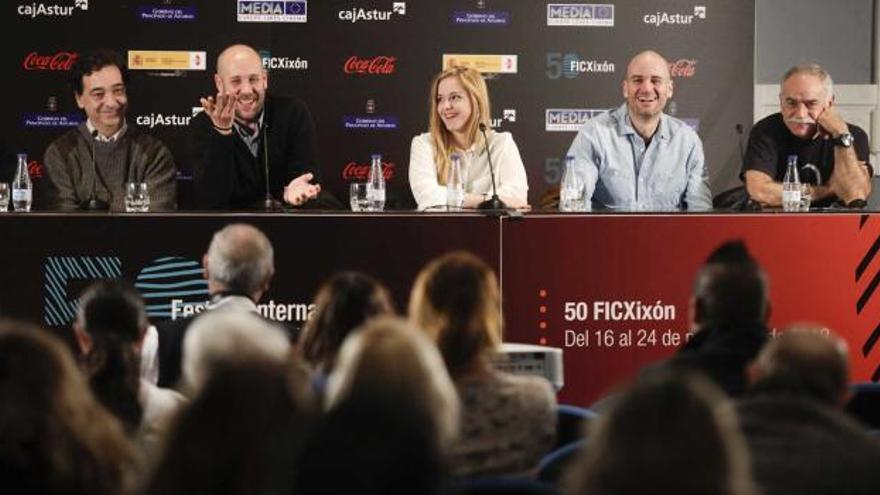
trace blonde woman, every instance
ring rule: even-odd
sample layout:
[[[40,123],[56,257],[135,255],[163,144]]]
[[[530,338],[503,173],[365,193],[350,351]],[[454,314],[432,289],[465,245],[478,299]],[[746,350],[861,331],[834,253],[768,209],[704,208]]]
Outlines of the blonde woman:
[[[464,207],[474,207],[492,195],[492,184],[486,143],[480,130],[481,123],[487,128],[488,143],[499,197],[510,207],[523,208],[528,207],[527,198],[528,187],[526,172],[516,144],[509,132],[496,132],[490,129],[490,104],[486,85],[479,71],[471,68],[455,66],[442,72],[432,81],[429,108],[429,132],[413,137],[409,168],[409,182],[419,210],[446,205],[446,184],[452,153],[460,154],[465,190]]]

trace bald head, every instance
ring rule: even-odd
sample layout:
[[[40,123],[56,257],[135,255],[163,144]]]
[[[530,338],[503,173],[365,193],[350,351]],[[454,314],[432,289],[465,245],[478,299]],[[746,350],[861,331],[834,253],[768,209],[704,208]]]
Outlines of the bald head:
[[[255,300],[268,288],[268,284],[274,272],[274,250],[268,238],[257,228],[246,224],[231,224],[218,231],[213,237],[204,261],[209,283],[218,289],[230,291],[251,296]]]
[[[646,65],[656,69],[668,79],[671,79],[671,75],[668,61],[661,55],[657,52],[652,50],[645,50],[635,55],[628,63],[626,77],[628,78],[634,73],[638,73],[641,68]]]
[[[646,122],[652,122],[656,125],[668,99],[673,96],[673,87],[668,62],[657,52],[647,50],[635,55],[628,64],[626,78],[623,82],[623,94],[626,100],[630,117],[633,121]]]
[[[769,392],[803,396],[818,400],[828,404],[839,405],[846,396],[849,375],[848,352],[846,342],[822,328],[803,326],[789,328],[767,344],[758,356],[752,368],[753,388]]]
[[[237,44],[224,49],[219,55],[217,59],[216,73],[214,77],[218,93],[232,94],[236,96],[235,113],[236,118],[239,122],[249,124],[254,122],[259,118],[264,106],[268,80],[267,74],[262,65],[262,57],[250,46]]]

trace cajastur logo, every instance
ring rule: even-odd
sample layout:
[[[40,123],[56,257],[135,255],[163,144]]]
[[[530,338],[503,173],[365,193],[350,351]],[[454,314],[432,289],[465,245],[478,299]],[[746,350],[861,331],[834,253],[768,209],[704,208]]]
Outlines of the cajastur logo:
[[[669,63],[671,77],[676,78],[689,78],[694,76],[696,71],[697,59],[686,59],[682,58]]]
[[[353,160],[343,166],[342,173],[343,180],[351,182],[354,181],[366,181],[369,175],[369,171],[371,167],[370,163],[359,163]],[[391,180],[395,174],[395,168],[396,166],[394,162],[383,161],[382,166],[383,176],[386,182]]]
[[[357,56],[352,56],[348,58],[344,64],[343,71],[347,74],[374,75],[389,75],[395,73],[396,67],[397,57],[380,55],[370,58],[361,58]]]
[[[23,69],[29,71],[39,70],[58,71],[69,71],[74,63],[78,58],[78,54],[74,52],[62,51],[51,55],[42,55],[36,52],[32,52],[27,55],[23,62]]]
[[[88,0],[75,0],[74,5],[59,5],[55,3],[38,3],[34,2],[27,4],[20,4],[17,8],[17,13],[21,16],[33,18],[40,17],[68,17],[73,16],[76,10],[88,11]]]

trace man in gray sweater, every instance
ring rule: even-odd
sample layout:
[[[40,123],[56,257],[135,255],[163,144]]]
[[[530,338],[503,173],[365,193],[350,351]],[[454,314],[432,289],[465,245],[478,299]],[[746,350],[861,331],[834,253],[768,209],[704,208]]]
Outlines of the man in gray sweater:
[[[169,149],[159,140],[126,123],[127,96],[126,92],[127,74],[124,61],[117,53],[104,49],[81,54],[71,69],[70,80],[77,105],[87,114],[86,122],[60,136],[46,149],[44,161],[51,186],[50,208],[61,210],[88,209],[110,209],[114,211],[124,211],[125,188],[128,182],[145,182],[148,187],[151,211],[176,210],[176,167]]]

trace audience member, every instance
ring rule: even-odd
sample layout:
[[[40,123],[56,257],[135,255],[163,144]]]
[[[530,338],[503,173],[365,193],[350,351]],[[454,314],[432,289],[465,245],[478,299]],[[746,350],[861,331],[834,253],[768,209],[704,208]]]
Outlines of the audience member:
[[[750,478],[748,453],[737,423],[735,412],[718,388],[701,376],[660,373],[641,380],[620,394],[608,411],[593,422],[588,445],[569,470],[569,494],[574,495],[649,495],[653,494],[700,495],[751,495],[757,493]]]
[[[166,453],[145,493],[160,495],[235,495],[296,493],[292,490],[304,443],[314,425],[316,408],[308,389],[307,376],[287,362],[252,360],[248,362],[222,363],[215,368],[192,404],[182,416],[169,441]]]
[[[738,406],[743,431],[752,453],[754,476],[765,495],[788,494],[874,494],[880,484],[880,443],[840,409],[848,398],[848,354],[845,343],[837,337],[825,334],[819,329],[789,329],[767,344],[749,370],[750,386],[748,395]]]
[[[238,223],[228,225],[214,234],[208,249],[202,260],[211,300],[206,311],[222,310],[232,312],[258,313],[257,304],[266,292],[274,273],[274,251],[271,242],[259,229],[250,225]],[[177,385],[181,373],[182,345],[189,326],[195,318],[189,317],[162,322],[159,326],[158,358],[159,362],[159,386],[170,387]]]
[[[555,396],[551,384],[540,377],[511,375],[494,369],[489,360],[500,344],[502,320],[498,284],[493,270],[476,256],[463,252],[453,252],[430,262],[418,276],[412,291],[409,308],[410,318],[436,342],[458,391],[462,406],[462,426],[459,439],[451,450],[450,462],[453,474],[459,476],[496,475],[525,473],[535,467],[539,460],[553,445],[556,425]]]
[[[673,358],[665,364],[673,368],[699,371],[705,374],[731,396],[740,396],[746,385],[745,368],[754,358],[767,340],[766,322],[769,315],[768,283],[764,272],[741,241],[731,241],[722,245],[714,251],[696,275],[691,300],[691,325],[696,331]]]
[[[153,460],[170,422],[184,404],[183,396],[172,390],[159,388],[140,377],[140,362],[139,353],[148,325],[143,301],[138,293],[127,283],[119,281],[104,281],[96,284],[87,289],[80,299],[78,314],[74,327],[91,388],[99,402],[118,418],[129,433],[136,438],[147,461]]]
[[[40,329],[11,321],[1,321],[0,326],[0,477],[4,494],[101,495],[127,494],[132,491],[136,465],[135,454],[118,421],[97,403],[68,351],[62,343]]]
[[[319,377],[326,377],[334,368],[339,350],[347,336],[356,328],[372,317],[379,315],[389,315],[394,313],[394,306],[389,292],[380,282],[365,274],[356,272],[343,272],[334,275],[322,285],[315,298],[315,311],[305,326],[298,343],[298,350],[305,361]]]
[[[328,380],[325,403],[331,410],[344,401],[361,401],[365,404],[385,401],[406,412],[407,416],[421,420],[421,429],[430,433],[439,448],[444,449],[451,445],[458,433],[459,419],[459,404],[454,387],[443,365],[443,361],[433,344],[406,321],[395,317],[379,317],[371,320],[347,338],[340,351],[337,365]]]

